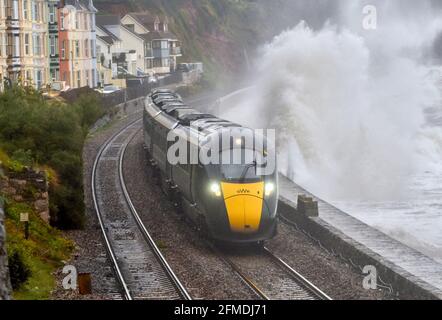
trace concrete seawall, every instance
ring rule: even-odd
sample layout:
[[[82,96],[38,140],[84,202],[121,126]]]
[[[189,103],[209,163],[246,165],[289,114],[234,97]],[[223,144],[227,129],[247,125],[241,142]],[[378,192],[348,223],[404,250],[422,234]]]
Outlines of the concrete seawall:
[[[4,204],[2,199],[0,197],[0,300],[6,300],[10,299],[11,288],[10,286],[9,273],[7,261],[6,244],[5,242],[6,238],[6,233],[4,225],[5,214],[4,213]]]
[[[376,267],[379,283],[388,283],[400,299],[442,299],[442,290],[438,287],[437,278],[441,274],[442,267],[431,259],[393,239],[373,228],[355,219],[312,195],[284,177],[281,177],[281,193],[278,211],[282,220],[297,227],[308,234],[326,249],[359,267],[364,266],[372,266]],[[378,242],[378,246],[383,247],[383,251],[373,250],[351,235],[321,218],[321,211],[324,215],[331,214],[337,217],[342,225],[350,226],[366,238],[372,238],[370,243]],[[312,196],[319,204],[319,217],[311,217],[299,212],[296,198],[300,195]],[[411,265],[410,270],[417,269],[422,273],[417,275],[400,266],[400,262],[406,262],[406,265]],[[384,252],[395,252],[395,255],[384,254]]]

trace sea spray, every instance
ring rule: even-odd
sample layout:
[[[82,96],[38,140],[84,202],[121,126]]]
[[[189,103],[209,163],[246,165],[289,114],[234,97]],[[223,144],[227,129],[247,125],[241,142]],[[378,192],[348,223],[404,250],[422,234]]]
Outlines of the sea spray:
[[[440,94],[433,77],[429,76],[434,67],[422,60],[425,50],[432,44],[429,38],[437,36],[435,28],[440,25],[439,20],[430,20],[425,28],[425,34],[418,37],[417,24],[412,22],[403,30],[409,33],[403,36],[397,29],[397,20],[393,19],[375,32],[380,39],[373,35],[351,30],[351,26],[326,24],[321,30],[313,31],[302,21],[298,26],[275,37],[273,41],[262,48],[257,64],[257,79],[254,87],[246,98],[231,108],[225,108],[221,115],[256,128],[276,128],[279,136],[280,169],[292,179],[319,195],[329,199],[386,199],[403,196],[410,176],[424,166],[422,155],[422,143],[431,148],[428,141],[422,140],[430,134],[424,132],[426,125],[424,110],[439,103]],[[408,39],[409,35],[416,36],[415,40]],[[403,44],[400,40],[401,36],[407,39]],[[433,28],[431,32],[427,30],[429,24]],[[396,32],[396,38],[392,41],[392,34]]]
[[[378,227],[395,238],[431,256],[441,262],[442,236],[440,231],[442,227],[442,67],[436,64],[441,60],[442,52],[434,51],[441,38],[442,22],[441,5],[436,1],[340,1],[339,18],[334,17],[320,29],[312,29],[303,21],[294,29],[283,32],[262,48],[256,62],[253,86],[239,99],[225,101],[220,108],[223,117],[257,128],[276,128],[278,137],[279,166],[283,173],[306,188],[372,226]],[[377,9],[377,29],[365,31],[361,22],[364,4],[373,4]]]

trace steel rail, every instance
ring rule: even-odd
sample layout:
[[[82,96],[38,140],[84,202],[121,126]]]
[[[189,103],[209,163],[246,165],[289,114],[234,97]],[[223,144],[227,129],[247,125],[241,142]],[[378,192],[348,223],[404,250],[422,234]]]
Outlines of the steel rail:
[[[270,298],[245,274],[241,271],[241,269],[237,266],[229,259],[222,253],[212,244],[209,242],[207,242],[208,247],[225,263],[233,270],[236,275],[240,277],[240,278],[255,295],[264,300],[270,300]]]
[[[263,251],[276,263],[283,269],[300,285],[306,290],[315,296],[320,300],[332,300],[331,298],[311,282],[308,280],[288,264],[279,257],[273,253],[267,248],[263,246]]]
[[[99,206],[97,198],[96,181],[97,170],[99,162],[104,152],[111,143],[119,135],[140,120],[139,119],[132,122],[126,126],[121,129],[113,135],[103,144],[98,153],[95,159],[92,171],[91,178],[91,182],[92,196],[97,217],[99,222],[106,248],[118,281],[123,289],[123,295],[126,300],[133,300],[133,298],[126,282],[120,268],[114,251],[107,235],[102,216]]]
[[[184,286],[180,281],[155,243],[152,237],[146,228],[139,215],[132,201],[126,186],[123,170],[123,164],[126,151],[128,146],[140,130],[139,130],[132,134],[132,135],[124,145],[121,152],[119,160],[119,178],[121,187],[123,191],[123,194],[133,216],[144,238],[151,248],[157,259],[182,298],[186,300],[192,300],[190,295]]]

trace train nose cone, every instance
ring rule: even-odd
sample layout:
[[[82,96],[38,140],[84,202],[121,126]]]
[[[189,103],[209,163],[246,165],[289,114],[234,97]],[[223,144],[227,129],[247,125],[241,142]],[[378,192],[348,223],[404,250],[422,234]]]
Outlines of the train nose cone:
[[[260,182],[258,183],[241,184],[223,183],[221,184],[229,221],[231,231],[238,233],[253,233],[258,232],[262,216],[264,183]]]

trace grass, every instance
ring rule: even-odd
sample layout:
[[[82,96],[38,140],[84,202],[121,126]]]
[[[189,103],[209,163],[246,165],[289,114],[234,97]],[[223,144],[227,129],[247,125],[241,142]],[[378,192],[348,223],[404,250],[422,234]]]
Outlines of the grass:
[[[32,209],[29,205],[22,203],[17,203],[7,199],[5,224],[7,233],[7,249],[9,256],[13,252],[18,252],[21,256],[25,265],[30,269],[31,274],[27,281],[23,284],[13,294],[14,299],[21,300],[42,300],[49,299],[52,291],[56,285],[53,273],[59,268],[69,259],[74,247],[72,242],[62,237],[62,234],[57,230],[46,224]],[[30,234],[29,240],[24,239],[24,227],[20,220],[20,213],[28,211],[30,218],[29,226]]]

